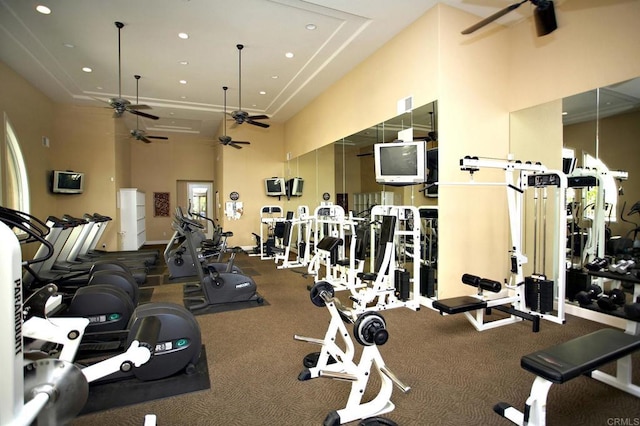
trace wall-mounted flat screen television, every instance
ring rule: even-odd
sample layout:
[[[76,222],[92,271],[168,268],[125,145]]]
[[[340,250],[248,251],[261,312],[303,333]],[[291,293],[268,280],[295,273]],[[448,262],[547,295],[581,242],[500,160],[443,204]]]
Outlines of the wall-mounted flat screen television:
[[[287,196],[302,196],[304,181],[301,177],[295,177],[287,180]]]
[[[71,194],[79,194],[83,192],[84,186],[84,173],[71,171],[61,171],[55,170],[51,172],[50,181],[51,186],[50,186],[52,193]]]
[[[265,190],[267,196],[286,196],[286,186],[285,179],[280,177],[274,177],[270,178],[265,178]]]
[[[416,184],[425,182],[426,146],[426,141],[411,141],[409,142],[402,142],[380,143],[374,145],[374,152],[376,181],[382,184],[394,186],[399,186]]]

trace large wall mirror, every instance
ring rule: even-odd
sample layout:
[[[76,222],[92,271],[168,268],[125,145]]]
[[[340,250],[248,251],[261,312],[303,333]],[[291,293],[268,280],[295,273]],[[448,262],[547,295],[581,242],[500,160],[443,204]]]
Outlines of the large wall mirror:
[[[378,184],[375,178],[373,150],[374,143],[389,142],[396,140],[427,140],[428,157],[431,161],[431,177],[435,174],[437,167],[437,102],[435,101],[411,110],[333,142],[323,147],[286,162],[285,173],[287,178],[295,176],[304,178],[304,190],[302,196],[291,198],[285,201],[285,210],[295,211],[298,205],[310,206],[311,213],[328,196],[328,201],[344,206],[346,211],[353,211],[356,215],[362,213],[363,207],[358,194],[390,193],[391,204],[420,206],[425,205],[437,205],[436,192],[432,190],[430,194],[424,191],[425,185],[414,185],[402,187],[395,187]]]
[[[628,215],[631,207],[640,200],[640,177],[637,164],[640,153],[640,77],[569,97],[563,100],[563,147],[574,152],[579,165],[587,167],[598,163],[612,171],[623,171],[628,173],[628,180],[618,180],[610,187],[605,189],[606,203],[611,206],[607,211],[607,220],[612,235],[628,236],[630,232],[640,224],[640,213]]]
[[[397,116],[334,142],[335,166],[336,203],[354,212],[354,215],[363,215],[372,204],[386,204],[418,206],[428,204],[436,204],[435,191],[428,194],[424,191],[425,185],[414,185],[399,187],[378,184],[375,177],[374,160],[374,144],[398,141],[426,140],[429,173],[433,176],[437,173],[437,102],[434,101]]]
[[[630,213],[633,205],[640,200],[640,175],[637,164],[640,153],[640,77],[589,91],[512,113],[510,119],[511,130],[510,141],[510,151],[516,159],[540,161],[549,168],[562,169],[562,156],[573,153],[579,167],[606,167],[614,177],[617,171],[628,172],[628,180],[609,179],[609,186],[605,186],[605,218],[610,235],[635,239],[640,237],[633,232],[640,224],[640,213]],[[588,201],[584,206],[589,207]]]

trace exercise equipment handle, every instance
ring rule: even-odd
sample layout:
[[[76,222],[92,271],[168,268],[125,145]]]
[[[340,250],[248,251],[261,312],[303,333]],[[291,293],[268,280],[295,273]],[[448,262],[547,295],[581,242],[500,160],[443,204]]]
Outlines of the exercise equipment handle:
[[[386,376],[404,393],[408,393],[411,389],[411,387],[405,384],[392,372],[385,366],[381,366],[380,371]]]
[[[153,356],[159,336],[161,327],[161,322],[159,318],[155,316],[149,316],[142,319],[133,340],[138,340],[140,346],[148,349]]]

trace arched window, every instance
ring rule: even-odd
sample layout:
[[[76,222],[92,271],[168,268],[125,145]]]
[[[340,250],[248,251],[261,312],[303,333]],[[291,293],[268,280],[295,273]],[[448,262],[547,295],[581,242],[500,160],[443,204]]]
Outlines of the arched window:
[[[21,149],[16,135],[12,127],[6,114],[4,115],[5,139],[5,151],[3,156],[4,160],[4,174],[5,182],[0,190],[2,195],[2,204],[7,207],[27,213],[30,211],[30,203],[29,188],[26,167]]]

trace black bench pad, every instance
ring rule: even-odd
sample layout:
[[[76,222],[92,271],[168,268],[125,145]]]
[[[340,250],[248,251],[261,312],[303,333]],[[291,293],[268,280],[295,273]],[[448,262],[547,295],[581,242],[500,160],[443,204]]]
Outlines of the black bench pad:
[[[522,368],[554,383],[562,383],[583,374],[588,373],[607,363],[611,362],[640,349],[640,336],[634,336],[615,329],[602,329],[555,346],[523,356],[521,360]]]
[[[482,309],[487,307],[487,302],[470,296],[462,296],[453,298],[438,300],[434,302],[432,306],[437,309],[442,313],[453,314],[461,313],[474,310]]]

